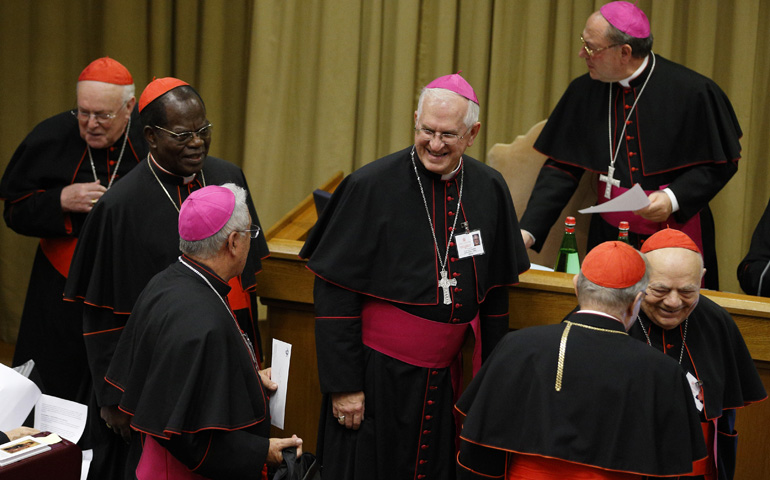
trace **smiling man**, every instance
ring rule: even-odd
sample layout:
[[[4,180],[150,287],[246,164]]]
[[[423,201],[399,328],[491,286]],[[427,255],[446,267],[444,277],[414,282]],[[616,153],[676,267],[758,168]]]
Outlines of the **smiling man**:
[[[630,227],[629,242],[638,249],[645,238],[667,226],[687,232],[702,249],[708,271],[705,281],[706,288],[718,289],[718,279],[714,223],[708,204],[736,172],[741,148],[739,141],[742,133],[731,103],[719,86],[712,80],[652,52],[653,39],[647,15],[633,3],[618,1],[606,4],[588,18],[582,32],[577,53],[585,62],[588,72],[572,81],[548,119],[534,147],[548,157],[541,170],[521,221],[522,232],[527,246],[540,251],[549,231],[574,193],[584,171],[598,173],[597,204],[619,196],[637,183],[644,189],[651,203],[639,211],[593,214],[589,230],[588,249],[604,241],[617,239],[619,221],[629,221]]]
[[[150,279],[175,261],[179,255],[178,215],[182,202],[193,192],[207,185],[219,185],[231,182],[248,190],[244,175],[238,167],[208,154],[213,128],[207,118],[203,100],[189,84],[176,78],[167,77],[155,80],[146,87],[139,100],[139,111],[150,152],[146,159],[97,203],[84,227],[73,261],[65,292],[65,299],[84,302],[83,329],[95,394],[94,402],[95,420],[99,425],[103,443],[115,457],[105,459],[105,468],[112,468],[112,473],[106,470],[99,478],[122,478],[126,449],[118,433],[128,434],[127,418],[118,411],[119,392],[105,384],[104,377],[122,331],[140,293]],[[233,279],[229,299],[241,327],[259,351],[256,307],[254,294],[255,276],[261,269],[261,259],[268,255],[267,244],[261,234],[252,243],[243,273]],[[259,226],[258,217],[249,195],[247,202],[252,221]]]
[[[76,90],[76,108],[58,114],[39,123],[21,143],[12,157],[0,183],[0,197],[5,200],[4,216],[7,226],[19,234],[41,238],[34,261],[14,354],[14,367],[33,358],[43,393],[86,404],[90,395],[90,383],[81,328],[82,306],[63,302],[62,295],[72,255],[86,217],[102,195],[141,161],[148,153],[138,115],[135,110],[135,88],[132,75],[124,65],[107,56],[92,61],[79,75]],[[86,436],[80,443],[83,448],[88,448]]]
[[[509,190],[501,174],[463,153],[472,144],[480,129],[478,100],[471,86],[458,74],[437,78],[422,90],[414,117],[414,144],[360,168],[339,185],[301,252],[316,277],[314,288],[318,366],[323,399],[318,450],[323,463],[324,478],[351,479],[453,478],[456,432],[452,408],[459,391],[454,366],[468,330],[481,331],[477,361],[486,356],[508,328],[508,286],[517,282],[519,274],[529,268]]]
[[[675,229],[664,229],[648,238],[642,247],[651,267],[650,280],[637,321],[628,333],[677,360],[690,381],[694,399],[699,410],[709,457],[698,464],[695,474],[707,479],[733,479],[738,432],[734,432],[735,410],[748,404],[765,399],[767,395],[739,330],[728,312],[705,296],[700,296],[700,283],[705,271],[698,246],[685,234]]]

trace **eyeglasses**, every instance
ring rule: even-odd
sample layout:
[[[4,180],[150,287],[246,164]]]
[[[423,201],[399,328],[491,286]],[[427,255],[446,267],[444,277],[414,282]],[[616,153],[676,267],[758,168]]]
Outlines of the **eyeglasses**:
[[[112,121],[117,115],[117,113],[96,113],[83,110],[78,107],[78,108],[71,110],[70,113],[77,118],[82,121],[88,122],[92,116],[98,124],[102,125],[106,124]],[[119,111],[128,103],[125,101],[118,110]]]
[[[582,43],[583,49],[585,50],[589,57],[592,57],[597,54],[604,50],[614,47],[622,45],[623,44],[614,44],[596,49],[590,49],[581,35],[580,39]]]
[[[242,230],[241,232],[248,232],[251,239],[256,239],[259,235],[261,229],[258,225],[254,224],[252,224],[249,229]]]
[[[212,124],[209,123],[196,131],[174,132],[159,126],[155,125],[153,127],[166,133],[180,144],[186,144],[195,136],[203,140],[209,139],[211,135]]]
[[[446,146],[451,146],[455,145],[458,141],[464,138],[464,134],[463,136],[451,133],[436,132],[436,131],[426,128],[415,128],[415,133],[424,140],[430,140],[432,141],[434,137],[438,136],[439,141],[443,142]]]

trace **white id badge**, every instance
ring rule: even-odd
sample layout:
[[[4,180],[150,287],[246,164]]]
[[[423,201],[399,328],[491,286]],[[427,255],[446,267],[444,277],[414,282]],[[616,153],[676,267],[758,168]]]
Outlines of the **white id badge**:
[[[690,383],[691,389],[696,407],[699,411],[703,411],[703,404],[701,398],[701,382],[694,376],[689,372],[687,372],[686,376],[689,383]]]
[[[463,258],[471,256],[482,255],[484,254],[483,242],[481,236],[480,230],[473,230],[468,233],[454,236],[458,252],[458,257]]]

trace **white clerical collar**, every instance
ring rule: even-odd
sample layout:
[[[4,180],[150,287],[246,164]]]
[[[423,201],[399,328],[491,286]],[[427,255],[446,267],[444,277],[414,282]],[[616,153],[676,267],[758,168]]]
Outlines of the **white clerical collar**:
[[[149,156],[150,158],[157,167],[162,171],[170,175],[180,177],[180,176],[171,172],[170,172],[164,168],[160,165],[158,163],[154,158],[150,152]],[[196,173],[193,173],[191,176],[183,177],[183,183],[186,185],[193,181],[195,179]]]
[[[619,322],[621,320],[614,316],[604,312],[593,310],[586,309],[582,309],[575,313],[584,313],[589,314],[598,315],[610,318]]]
[[[447,174],[445,174],[441,176],[441,180],[446,181],[452,179],[457,173],[460,169],[462,165],[462,157],[459,162],[457,167],[451,172]]]
[[[639,76],[644,70],[648,64],[649,60],[649,54],[644,60],[640,67],[630,76],[625,79],[618,81],[623,87],[627,88],[630,86],[630,82]]]

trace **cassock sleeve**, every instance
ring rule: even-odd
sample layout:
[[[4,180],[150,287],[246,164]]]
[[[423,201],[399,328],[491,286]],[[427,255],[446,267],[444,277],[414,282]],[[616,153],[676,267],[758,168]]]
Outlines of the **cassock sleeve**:
[[[687,221],[703,209],[735,174],[737,170],[737,162],[711,163],[682,169],[676,179],[668,186],[674,194],[679,204],[679,210],[673,214],[677,221],[683,223]]]
[[[231,431],[211,430],[205,430],[196,433],[173,435],[171,440],[157,439],[166,449],[186,466],[196,473],[211,479],[258,479],[266,462],[269,448],[269,439],[240,430]]]
[[[554,225],[562,211],[576,190],[584,169],[557,162],[548,158],[541,169],[528,201],[527,207],[520,221],[520,228],[530,232],[535,238],[535,243],[531,248],[539,253],[546,240],[550,228]]]
[[[10,441],[9,437],[4,433],[5,432],[0,431],[0,444],[6,443]]]
[[[322,393],[349,392],[362,391],[364,386],[363,353],[363,346],[361,334],[361,321],[362,295],[339,287],[316,276],[314,288],[314,297],[316,317],[315,334],[320,386]]]
[[[509,311],[508,288],[504,286],[491,289],[480,307],[480,313],[482,344],[482,361],[486,360],[502,337],[508,332],[509,318]]]
[[[4,207],[4,218],[7,226],[19,234],[35,237],[59,237],[73,234],[72,223],[69,214],[62,212],[60,198],[63,186],[42,191],[30,192],[26,195],[15,199],[6,199]]]
[[[770,200],[761,218],[756,227],[753,234],[749,250],[747,254],[738,266],[737,274],[742,290],[748,294],[770,297]],[[762,280],[762,291],[759,291],[760,278]]]
[[[84,304],[83,329],[88,361],[91,372],[94,392],[99,406],[119,405],[122,393],[105,381],[105,377],[121,335],[129,316],[122,314],[115,314],[112,310]]]

